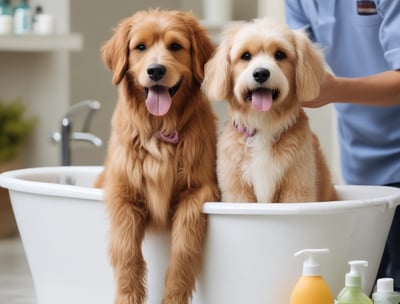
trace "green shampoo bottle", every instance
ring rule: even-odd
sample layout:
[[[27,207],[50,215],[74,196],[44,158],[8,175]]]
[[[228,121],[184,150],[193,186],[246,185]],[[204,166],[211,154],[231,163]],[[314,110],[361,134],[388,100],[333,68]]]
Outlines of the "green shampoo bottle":
[[[345,279],[345,286],[338,295],[336,301],[335,299],[335,304],[373,304],[372,300],[363,292],[362,288],[361,269],[368,266],[368,262],[361,260],[358,260],[349,262],[350,268],[350,272],[346,274]]]

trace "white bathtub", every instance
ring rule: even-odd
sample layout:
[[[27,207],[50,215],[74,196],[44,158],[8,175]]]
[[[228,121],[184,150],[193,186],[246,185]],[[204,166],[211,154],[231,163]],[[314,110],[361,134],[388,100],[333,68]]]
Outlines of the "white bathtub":
[[[364,282],[365,291],[369,291],[372,287],[395,208],[400,202],[400,190],[395,188],[366,186],[337,186],[341,202],[297,204],[248,204],[206,203],[203,211],[209,215],[208,233],[204,251],[204,262],[193,304],[245,304],[288,303],[291,290],[301,273],[303,260],[293,257],[294,252],[304,248],[330,248],[330,254],[321,258],[322,271],[335,296],[344,285],[344,276],[348,269],[347,262],[352,259],[366,259],[369,263]],[[101,171],[102,167],[51,167],[11,171],[0,175],[0,186],[9,188],[13,207],[35,285],[39,304],[113,304],[114,282],[107,256],[107,236],[108,224],[102,191],[91,187],[97,174]],[[160,304],[163,290],[164,273],[168,257],[168,234],[148,234],[142,248],[149,268],[148,291],[150,304]]]

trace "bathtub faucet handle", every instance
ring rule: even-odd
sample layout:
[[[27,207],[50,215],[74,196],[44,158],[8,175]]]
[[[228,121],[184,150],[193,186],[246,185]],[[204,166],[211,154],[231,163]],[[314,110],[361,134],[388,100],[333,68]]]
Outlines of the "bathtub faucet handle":
[[[61,163],[64,167],[70,165],[70,141],[84,141],[89,142],[99,148],[102,144],[102,140],[98,137],[93,134],[89,133],[89,129],[92,118],[96,111],[100,109],[101,105],[99,101],[93,100],[85,100],[71,106],[71,107],[65,116],[61,120],[61,132],[53,132],[51,135],[51,140],[57,143],[61,143]],[[89,108],[85,116],[82,126],[81,132],[72,132],[73,117],[78,113],[81,113],[83,108]]]
[[[80,112],[81,109],[85,107],[89,109],[85,117],[82,127],[82,132],[88,132],[89,130],[90,123],[95,112],[101,108],[101,105],[99,101],[95,100],[85,100],[71,106],[71,107],[68,112],[64,118],[66,118],[70,120],[72,120],[72,118],[76,113]]]

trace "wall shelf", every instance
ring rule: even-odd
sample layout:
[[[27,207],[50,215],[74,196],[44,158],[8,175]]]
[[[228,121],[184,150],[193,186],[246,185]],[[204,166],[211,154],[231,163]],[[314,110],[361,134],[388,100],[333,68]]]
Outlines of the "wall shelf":
[[[83,39],[81,33],[71,33],[69,34],[39,35],[30,34],[24,35],[0,35],[0,51],[15,52],[36,52],[59,51],[80,51],[83,47]]]

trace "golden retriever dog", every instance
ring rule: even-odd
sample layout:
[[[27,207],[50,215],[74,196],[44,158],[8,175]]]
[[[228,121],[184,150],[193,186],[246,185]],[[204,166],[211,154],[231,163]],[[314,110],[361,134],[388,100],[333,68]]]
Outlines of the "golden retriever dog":
[[[141,244],[148,229],[171,232],[170,259],[165,276],[165,290],[162,303],[167,304],[189,303],[201,262],[202,246],[206,230],[206,217],[202,212],[203,202],[220,200],[216,174],[216,119],[209,101],[200,89],[204,75],[204,65],[211,56],[215,48],[204,30],[192,14],[177,11],[149,10],[136,13],[119,24],[110,40],[105,43],[102,49],[103,60],[113,73],[112,83],[119,85],[119,98],[112,119],[112,128],[103,172],[96,182],[97,186],[104,187],[110,222],[110,240],[109,249],[116,282],[116,304],[140,304],[146,301],[146,263],[142,254]]]
[[[331,181],[330,173],[321,151],[317,137],[312,133],[307,116],[301,107],[300,101],[315,98],[319,93],[319,85],[324,69],[323,57],[308,39],[305,33],[292,31],[284,24],[265,18],[246,23],[241,21],[228,26],[223,35],[222,41],[213,57],[206,65],[203,88],[210,98],[217,100],[227,100],[229,104],[229,121],[224,127],[218,143],[217,154],[217,175],[223,201],[238,202],[293,202],[326,201],[336,199],[335,191]]]

